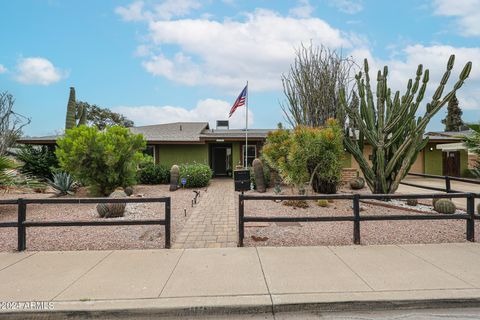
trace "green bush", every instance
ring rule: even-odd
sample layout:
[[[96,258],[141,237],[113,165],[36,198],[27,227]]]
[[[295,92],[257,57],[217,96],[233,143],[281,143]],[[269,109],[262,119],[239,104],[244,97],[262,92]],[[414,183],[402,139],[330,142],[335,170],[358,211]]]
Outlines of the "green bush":
[[[137,173],[138,177],[138,181],[143,184],[166,184],[170,182],[170,171],[168,167],[164,165],[159,165],[152,163],[147,163],[141,167]]]
[[[107,196],[118,187],[123,187],[130,186],[136,183],[136,173],[139,162],[142,158],[141,151],[145,148],[146,143],[142,135],[138,134],[133,134],[126,128],[115,126],[109,127],[103,131],[99,131],[96,127],[92,127],[80,126],[67,130],[64,137],[60,138],[57,142],[58,146],[56,154],[62,169],[70,174],[76,179],[86,184],[89,188],[90,194]]]
[[[181,184],[182,179],[186,179],[186,183],[185,187],[190,188],[203,187],[207,186],[209,182],[212,177],[213,173],[211,169],[208,165],[202,164],[195,163],[191,164],[183,164],[179,166],[180,172],[180,177],[179,181]]]
[[[49,179],[53,179],[53,174],[56,169],[58,169],[58,160],[55,154],[54,146],[38,146],[26,145],[21,147],[16,155],[17,159],[23,163],[19,168],[20,172],[27,175],[31,176],[44,181]]]

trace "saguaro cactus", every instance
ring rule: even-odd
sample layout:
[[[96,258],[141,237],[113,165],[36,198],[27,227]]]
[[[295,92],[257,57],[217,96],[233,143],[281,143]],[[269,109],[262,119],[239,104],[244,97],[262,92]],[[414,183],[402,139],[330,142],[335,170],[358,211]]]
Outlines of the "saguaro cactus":
[[[67,106],[65,129],[70,129],[82,125],[86,124],[86,114],[87,110],[81,105],[77,105],[76,101],[75,88],[70,86],[70,91],[69,98]]]
[[[340,104],[348,116],[350,122],[355,124],[355,128],[347,128],[344,141],[346,149],[352,154],[362,170],[367,184],[373,193],[394,193],[416,159],[418,153],[428,144],[428,138],[423,137],[427,125],[431,119],[453,96],[457,90],[461,87],[471,71],[472,63],[468,62],[464,67],[452,90],[442,98],[442,93],[451,73],[454,63],[455,56],[451,55],[448,61],[446,70],[432,98],[431,102],[427,103],[425,114],[416,118],[416,113],[423,99],[429,79],[429,69],[423,71],[422,65],[418,65],[415,80],[409,79],[405,94],[401,96],[398,90],[392,99],[391,90],[387,83],[388,69],[385,65],[383,72],[377,71],[376,104],[370,83],[368,61],[364,61],[364,74],[360,71],[356,77],[356,84],[360,102],[360,110],[355,110],[347,104],[344,90],[340,91]],[[363,153],[365,142],[372,146],[372,164],[368,162]]]

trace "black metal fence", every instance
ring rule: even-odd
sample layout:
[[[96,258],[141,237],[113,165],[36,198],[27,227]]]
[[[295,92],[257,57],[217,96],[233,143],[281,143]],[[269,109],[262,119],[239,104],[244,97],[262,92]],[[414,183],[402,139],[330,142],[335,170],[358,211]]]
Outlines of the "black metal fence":
[[[28,227],[52,227],[93,226],[114,226],[137,225],[161,225],[165,226],[165,248],[170,248],[171,244],[171,197],[157,197],[155,198],[60,198],[38,199],[23,199],[23,198],[8,200],[0,200],[0,205],[18,205],[18,217],[17,221],[7,222],[0,222],[0,228],[17,228],[18,240],[18,251],[22,251],[26,249],[26,241],[27,235],[26,231]],[[118,220],[112,219],[84,221],[31,221],[27,220],[27,204],[94,204],[96,203],[165,203],[164,211],[165,215],[164,219],[126,220]]]
[[[243,246],[245,230],[245,223],[254,222],[330,222],[349,221],[353,222],[353,240],[354,244],[360,244],[361,240],[360,225],[361,221],[410,220],[466,220],[466,239],[473,242],[475,238],[475,220],[480,219],[480,215],[475,215],[475,198],[480,198],[480,194],[472,193],[451,193],[447,194],[347,194],[296,196],[254,195],[239,194],[239,239],[238,246]],[[344,216],[317,216],[289,217],[281,216],[265,217],[245,215],[245,201],[260,201],[263,200],[281,201],[290,200],[352,200],[352,215]],[[465,198],[467,202],[467,209],[465,214],[423,214],[407,215],[403,214],[393,215],[360,215],[360,200],[369,200],[414,199],[432,199],[434,198]]]
[[[429,178],[444,180],[445,184],[445,188],[441,188],[430,186],[422,185],[403,181],[399,184],[415,187],[436,191],[439,191],[449,193],[457,193],[462,192],[451,189],[451,181],[455,181],[467,183],[480,185],[480,180],[465,178],[456,177],[425,174],[415,173],[408,173],[409,176],[413,176]]]

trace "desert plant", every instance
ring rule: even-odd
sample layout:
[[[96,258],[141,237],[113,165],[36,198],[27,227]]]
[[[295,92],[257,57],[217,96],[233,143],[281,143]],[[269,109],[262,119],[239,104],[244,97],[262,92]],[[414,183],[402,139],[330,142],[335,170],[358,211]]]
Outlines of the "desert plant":
[[[282,204],[286,206],[290,206],[296,208],[308,208],[309,206],[308,202],[305,200],[287,200],[282,202]]]
[[[432,98],[431,102],[427,104],[424,116],[416,118],[416,113],[423,99],[429,79],[429,70],[423,71],[422,65],[418,65],[415,81],[409,80],[405,94],[401,96],[398,90],[393,97],[387,83],[388,67],[385,66],[383,72],[378,72],[376,89],[371,89],[368,62],[364,60],[364,73],[359,72],[355,79],[360,102],[360,110],[353,110],[348,104],[345,91],[340,89],[340,104],[350,120],[359,126],[353,130],[347,127],[344,141],[346,149],[352,154],[359,165],[369,187],[372,192],[381,194],[394,193],[414,162],[418,154],[428,142],[428,137],[424,138],[425,129],[431,119],[453,96],[457,90],[461,87],[471,71],[471,61],[466,64],[452,90],[441,98],[454,64],[454,54],[448,61],[446,70]],[[363,151],[366,142],[372,147],[372,160],[370,165]],[[376,104],[374,97],[374,91],[376,91]]]
[[[179,166],[179,173],[180,183],[184,178],[186,181],[185,188],[194,188],[203,187],[207,186],[209,182],[213,175],[213,173],[211,169],[208,165],[196,163],[191,164],[183,164]]]
[[[445,126],[445,131],[449,131],[458,132],[466,129],[465,124],[462,119],[463,111],[459,106],[459,102],[455,94],[454,94],[448,103],[447,108],[447,116],[441,121]]]
[[[132,186],[128,186],[124,188],[124,191],[127,196],[129,196],[133,195],[134,191],[133,187]]]
[[[126,203],[99,203],[96,208],[97,211],[100,217],[105,218],[111,218],[120,217],[124,216],[126,205]],[[112,198],[123,198],[127,197],[127,195],[124,191],[120,190],[115,190],[115,191],[111,193],[109,197]]]
[[[109,195],[116,187],[123,187],[134,185],[136,181],[136,174],[138,163],[142,156],[141,152],[145,147],[146,143],[142,135],[133,134],[126,128],[114,126],[110,127],[103,131],[99,131],[96,127],[82,126],[67,130],[65,136],[57,140],[58,147],[56,153],[61,168],[72,175],[76,179],[81,181],[87,185],[91,194],[96,195]]]
[[[69,100],[68,99],[67,110],[66,115],[65,130],[69,129],[86,124],[86,110],[82,104],[77,105],[75,91],[75,87],[70,87]]]
[[[0,156],[6,155],[7,149],[13,146],[18,138],[21,136],[23,127],[29,124],[32,121],[30,119],[15,112],[14,107],[15,100],[12,94],[5,92],[1,92],[0,95]]]
[[[450,200],[448,199],[438,199],[438,201],[436,201],[434,206],[434,210],[440,213],[447,214],[454,214],[456,211],[456,207],[454,203]]]
[[[328,207],[329,205],[329,204],[328,200],[321,199],[317,201],[317,205],[321,207]]]
[[[0,188],[21,187],[25,187],[35,189],[42,189],[45,185],[37,180],[25,175],[20,174],[17,170],[18,166],[13,159],[5,156],[0,156]]]
[[[262,161],[260,159],[256,158],[257,159],[254,159],[252,164],[255,181],[255,187],[257,191],[262,193],[266,191],[266,188],[264,178],[264,174]]]
[[[167,166],[152,163],[148,163],[140,167],[137,173],[138,177],[138,181],[143,184],[165,184],[169,183],[170,179],[170,171]]]
[[[53,173],[58,167],[58,160],[55,154],[54,146],[40,146],[24,145],[26,146],[21,146],[15,156],[22,163],[19,168],[20,172],[39,179],[44,181],[53,178]]]
[[[66,172],[61,171],[59,172],[53,173],[53,180],[47,179],[48,184],[54,189],[56,190],[58,195],[73,195],[75,190],[77,186],[77,182],[75,181],[71,175]]]
[[[178,165],[173,165],[170,170],[170,191],[174,191],[177,190],[180,182],[180,169]]]
[[[418,204],[418,200],[416,199],[407,199],[406,202],[407,205],[410,206],[417,206]]]
[[[318,47],[311,45],[307,47],[303,45],[297,50],[295,60],[291,66],[288,75],[282,75],[283,90],[287,103],[281,105],[285,115],[286,119],[294,128],[298,126],[319,127],[324,126],[329,118],[335,118],[343,125],[344,118],[339,108],[339,89],[342,88],[347,92],[351,92],[351,84],[353,79],[351,70],[356,65],[351,57],[345,57],[340,53],[322,46]]]
[[[365,179],[361,177],[358,177],[354,179],[349,182],[351,189],[358,190],[356,189],[361,189],[365,187]]]

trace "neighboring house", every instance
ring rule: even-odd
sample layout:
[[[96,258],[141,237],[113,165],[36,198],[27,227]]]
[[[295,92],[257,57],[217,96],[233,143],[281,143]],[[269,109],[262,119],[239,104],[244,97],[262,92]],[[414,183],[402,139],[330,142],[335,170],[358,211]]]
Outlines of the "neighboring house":
[[[146,126],[132,127],[130,131],[143,135],[147,141],[147,153],[153,156],[156,163],[168,165],[197,162],[207,164],[211,167],[216,176],[230,176],[237,165],[241,166],[244,162],[245,149],[245,130],[239,129],[230,129],[227,121],[218,121],[215,129],[209,127],[208,122],[181,122]],[[439,175],[464,176],[468,173],[468,153],[460,137],[469,132],[429,132],[430,141],[424,149],[420,152],[410,172]],[[250,166],[254,158],[259,157],[268,132],[275,129],[248,129],[248,154],[247,161]],[[31,144],[55,144],[58,136],[49,136],[47,137],[35,137],[18,139],[18,143]],[[344,160],[344,167],[359,170],[358,164],[350,154],[346,153]],[[372,148],[367,145],[363,151],[367,158],[371,158]]]

